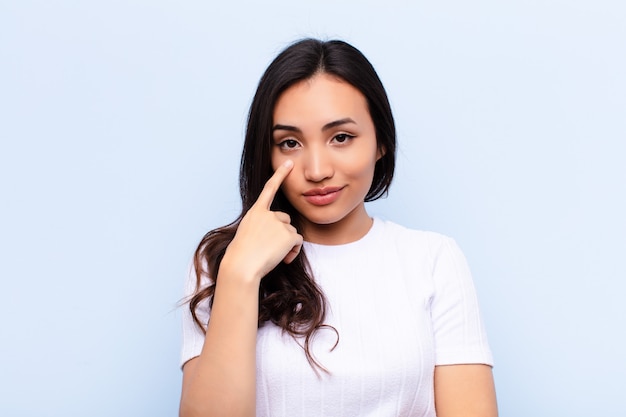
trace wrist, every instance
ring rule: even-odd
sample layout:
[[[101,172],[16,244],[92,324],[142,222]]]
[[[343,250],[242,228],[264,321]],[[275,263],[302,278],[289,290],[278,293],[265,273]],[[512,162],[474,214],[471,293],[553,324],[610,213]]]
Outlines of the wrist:
[[[220,265],[218,273],[218,282],[227,282],[240,285],[254,287],[258,289],[262,276],[258,273],[252,270],[246,262],[236,261],[238,260],[232,261],[225,255]]]

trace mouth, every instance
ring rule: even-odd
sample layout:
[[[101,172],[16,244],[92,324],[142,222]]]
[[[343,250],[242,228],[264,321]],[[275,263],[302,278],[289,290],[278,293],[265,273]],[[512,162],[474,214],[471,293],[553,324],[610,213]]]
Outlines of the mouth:
[[[328,205],[332,203],[338,199],[344,187],[324,187],[322,188],[317,188],[309,190],[303,193],[304,199],[311,204],[318,206]]]

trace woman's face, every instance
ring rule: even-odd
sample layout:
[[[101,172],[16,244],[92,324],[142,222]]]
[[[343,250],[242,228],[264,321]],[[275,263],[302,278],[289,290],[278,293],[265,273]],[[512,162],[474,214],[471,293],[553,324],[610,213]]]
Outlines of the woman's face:
[[[364,199],[371,186],[376,162],[382,155],[378,149],[374,125],[368,110],[366,99],[358,89],[336,77],[322,73],[292,86],[279,97],[273,112],[273,144],[271,157],[274,170],[287,159],[294,161],[294,167],[283,183],[282,192],[302,217],[305,239],[317,243],[336,244],[350,242],[363,236],[372,224],[365,210]]]

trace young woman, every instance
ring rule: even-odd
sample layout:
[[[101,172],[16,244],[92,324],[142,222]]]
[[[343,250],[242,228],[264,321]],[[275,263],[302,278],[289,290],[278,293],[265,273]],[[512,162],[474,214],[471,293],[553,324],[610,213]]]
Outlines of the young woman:
[[[415,231],[368,215],[364,203],[386,194],[393,176],[396,144],[394,123],[386,93],[373,67],[359,51],[345,42],[306,39],[295,43],[280,53],[263,74],[250,110],[240,170],[241,214],[234,223],[207,233],[197,249],[188,284],[189,306],[185,308],[183,346],[183,382],[180,416],[473,416],[488,417],[497,415],[491,367],[492,362],[467,264],[453,240],[434,233]]]

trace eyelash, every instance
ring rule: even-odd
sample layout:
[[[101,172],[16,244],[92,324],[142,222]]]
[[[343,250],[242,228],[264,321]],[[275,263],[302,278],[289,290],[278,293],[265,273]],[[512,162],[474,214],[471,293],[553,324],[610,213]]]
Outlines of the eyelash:
[[[278,143],[278,147],[282,149],[288,150],[293,149],[298,145],[298,142],[296,140],[292,139],[286,139]],[[295,145],[293,146],[288,146],[288,144]]]
[[[276,145],[283,150],[291,150],[295,149],[299,145],[300,145],[298,141],[294,139],[286,139],[281,141]],[[341,133],[336,135],[331,140],[338,144],[342,145],[356,137],[357,136],[345,133]],[[341,139],[341,141],[338,140]]]
[[[340,137],[344,139],[343,141],[337,143],[343,144],[348,141],[354,138],[356,136],[345,133],[341,133],[333,137],[333,140],[335,140]]]

